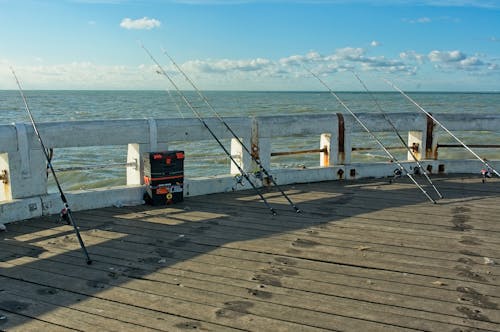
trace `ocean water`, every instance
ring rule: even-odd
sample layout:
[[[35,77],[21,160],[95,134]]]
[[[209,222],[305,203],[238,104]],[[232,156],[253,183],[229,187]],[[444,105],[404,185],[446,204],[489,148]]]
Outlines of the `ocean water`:
[[[161,91],[24,91],[36,122],[107,119],[193,117],[192,113],[173,92]],[[208,91],[204,94],[221,116],[238,116],[298,114],[320,114],[345,111],[328,92],[262,92]],[[64,189],[72,190],[125,184],[125,166],[118,166],[126,163],[126,146],[110,146],[67,149],[56,149],[53,162]],[[500,93],[426,93],[408,93],[428,111],[434,113],[500,113]],[[186,150],[185,175],[189,177],[226,174],[230,166],[230,161],[214,141],[186,144],[179,141],[169,147]],[[0,124],[19,122],[29,122],[19,91],[0,91]],[[380,92],[373,94],[386,113],[403,112],[420,112],[397,92]],[[353,138],[353,146],[372,147],[373,151],[353,152],[353,161],[385,161],[389,159],[368,134],[362,133]],[[340,92],[338,96],[355,112],[379,112],[370,94],[357,92]],[[319,137],[306,137],[298,139],[276,139],[272,144],[272,151],[283,151],[318,148]],[[303,155],[272,158],[272,167],[314,167],[318,165],[319,155]],[[464,133],[455,133],[468,144],[499,144],[500,133]],[[461,149],[444,149],[439,151],[442,158],[473,158]],[[211,115],[195,92],[189,91],[185,95],[204,116]],[[476,149],[481,156],[491,159],[500,159],[500,149]],[[388,146],[401,146],[394,133],[385,133],[379,137]],[[407,159],[404,147],[393,152],[397,159]],[[440,135],[440,143],[455,143],[451,137]],[[96,168],[104,165],[116,165],[108,168]],[[229,148],[229,139],[222,142]],[[48,191],[55,191],[52,183]]]

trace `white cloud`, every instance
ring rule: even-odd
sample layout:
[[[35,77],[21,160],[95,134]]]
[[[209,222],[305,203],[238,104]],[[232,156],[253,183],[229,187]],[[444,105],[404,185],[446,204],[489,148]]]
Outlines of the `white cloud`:
[[[406,64],[402,60],[394,59],[389,59],[383,56],[371,57],[365,56],[366,50],[362,48],[345,47],[337,50],[332,54],[323,56],[313,51],[307,55],[295,55],[280,59],[279,63],[285,66],[294,66],[302,64],[308,66],[316,65],[318,72],[323,74],[328,73],[356,70],[370,71],[395,72],[403,72],[412,75],[415,71],[415,66]]]
[[[370,44],[370,46],[375,47],[377,47],[381,45],[382,44],[378,41],[373,40]]]
[[[147,17],[143,17],[143,18],[134,20],[129,18],[125,18],[121,21],[120,26],[121,27],[125,29],[147,29],[147,30],[159,27],[161,24],[160,20],[155,19],[151,19]]]
[[[344,60],[353,61],[360,61],[366,52],[363,48],[359,48],[345,47],[346,48],[337,49],[333,56],[327,58],[332,59]]]
[[[279,59],[278,63],[282,65],[300,65],[302,62],[303,64],[310,63],[316,61],[322,61],[323,57],[317,52],[313,51],[310,51],[310,52],[304,55],[294,55]]]
[[[257,59],[239,60],[234,60],[226,59],[211,61],[195,60],[186,62],[183,66],[186,70],[193,71],[205,72],[210,73],[220,73],[236,71],[247,72],[251,72],[260,71],[272,65],[272,63],[270,60],[262,58],[255,58]]]
[[[460,65],[465,68],[470,67],[479,66],[483,66],[485,63],[483,61],[476,57],[470,57],[460,61]]]
[[[418,54],[418,53],[412,50],[408,51],[405,51],[400,53],[400,59],[402,59],[404,61],[414,61],[420,64],[423,64],[427,59],[427,57],[426,56],[422,54]]]
[[[465,59],[466,55],[460,51],[456,50],[452,51],[442,51],[434,50],[429,53],[428,57],[430,61],[435,62],[442,62],[446,63],[453,62],[457,62]]]
[[[498,60],[492,59],[487,61],[486,56],[482,55],[467,56],[466,54],[458,50],[450,51],[438,51],[437,50],[429,52],[428,59],[435,64],[435,68],[445,71],[455,71],[460,70],[468,72],[473,72],[485,74],[496,72],[498,69]],[[483,56],[483,59],[479,58]]]

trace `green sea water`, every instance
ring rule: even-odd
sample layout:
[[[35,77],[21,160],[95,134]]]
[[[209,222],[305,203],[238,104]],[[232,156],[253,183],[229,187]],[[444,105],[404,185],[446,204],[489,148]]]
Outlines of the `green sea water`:
[[[24,91],[36,122],[109,119],[194,117],[192,113],[173,92],[160,91]],[[240,116],[345,113],[343,109],[328,92],[257,92],[209,91],[203,93],[221,116]],[[64,189],[71,190],[125,184],[125,168],[118,166],[112,168],[96,169],[90,167],[113,164],[124,164],[126,160],[126,146],[107,146],[63,149],[56,149],[52,165],[59,170],[59,176]],[[500,93],[469,93],[420,92],[408,94],[431,113],[500,113]],[[187,177],[227,174],[231,163],[215,141],[193,143],[177,142],[169,147],[186,150],[185,173]],[[0,124],[29,122],[19,91],[0,91]],[[380,92],[373,94],[386,113],[407,112],[420,112],[398,93]],[[353,145],[361,147],[373,147],[373,150],[353,153],[353,161],[385,161],[389,158],[366,133],[354,136]],[[357,92],[342,92],[338,95],[355,113],[379,111],[369,94]],[[319,148],[319,137],[292,138],[275,139],[272,144],[272,151],[283,151]],[[319,165],[319,156],[315,154],[272,158],[272,167],[314,167]],[[468,144],[499,144],[500,130],[495,133],[456,133]],[[186,96],[204,117],[212,115],[193,91],[187,91]],[[440,153],[440,158],[469,158],[468,154],[460,149],[449,149]],[[397,136],[392,133],[385,133],[379,137],[389,146],[399,146]],[[500,150],[479,149],[480,156],[492,159],[500,159]],[[393,152],[398,159],[407,159],[404,148]],[[439,143],[452,143],[454,139],[440,134]],[[89,167],[89,169],[64,171],[73,167]],[[229,140],[223,140],[224,144],[229,147]]]

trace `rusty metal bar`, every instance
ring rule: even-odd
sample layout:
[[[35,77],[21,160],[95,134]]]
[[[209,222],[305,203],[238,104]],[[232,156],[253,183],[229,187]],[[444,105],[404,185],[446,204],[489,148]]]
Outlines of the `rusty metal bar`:
[[[1,180],[3,184],[8,184],[8,174],[7,170],[2,170],[0,173],[0,180]]]
[[[301,154],[318,153],[326,153],[328,152],[327,148],[324,148],[320,149],[314,149],[304,150],[292,151],[272,152],[271,155],[272,157],[276,156],[295,155]],[[363,147],[352,147],[352,151],[365,151],[376,150],[379,148]],[[405,148],[403,147],[396,146],[392,147],[385,147],[389,150],[401,150]]]
[[[437,159],[437,151],[433,151],[433,147],[434,129],[435,125],[433,120],[431,116],[427,115],[426,116],[426,139],[425,154],[425,158],[428,159]]]
[[[276,156],[295,155],[301,154],[318,153],[327,153],[329,149],[325,148],[321,148],[323,149],[315,149],[305,150],[291,151],[277,152],[273,152],[272,151],[271,156]]]
[[[345,160],[345,123],[344,119],[343,114],[339,113],[336,113],[336,114],[338,118],[338,161],[336,161],[340,164],[344,164]]]
[[[352,147],[352,151],[366,151],[375,150],[379,150],[379,148],[365,147]],[[404,147],[397,146],[393,147],[386,147],[387,150],[401,150],[406,148]]]
[[[323,155],[323,164],[324,166],[328,166],[330,165],[329,154],[328,147],[326,146],[324,146],[323,149],[319,149],[322,150],[324,150]]]

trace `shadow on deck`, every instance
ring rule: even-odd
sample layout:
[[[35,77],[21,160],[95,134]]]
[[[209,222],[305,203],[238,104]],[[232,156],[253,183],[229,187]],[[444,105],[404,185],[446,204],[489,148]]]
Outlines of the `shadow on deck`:
[[[243,330],[263,331],[366,330],[500,331],[500,226],[498,222],[500,199],[499,181],[495,179],[483,184],[479,178],[445,177],[433,180],[446,198],[432,205],[419,190],[405,180],[391,185],[381,180],[313,183],[286,187],[286,191],[304,212],[298,215],[277,192],[269,191],[266,196],[279,213],[273,217],[252,191],[237,192],[187,198],[183,203],[161,208],[143,206],[101,209],[73,213],[94,264],[87,267],[71,227],[54,223],[55,217],[36,219],[7,225],[8,231],[0,234],[0,330],[210,330],[214,331]]]

